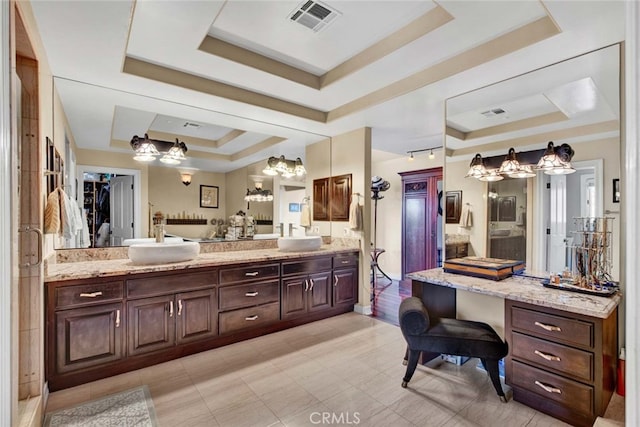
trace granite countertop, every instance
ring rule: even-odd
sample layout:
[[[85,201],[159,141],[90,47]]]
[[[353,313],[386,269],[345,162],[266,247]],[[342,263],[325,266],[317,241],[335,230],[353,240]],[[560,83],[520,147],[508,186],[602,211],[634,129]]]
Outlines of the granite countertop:
[[[603,297],[547,288],[542,285],[539,279],[520,276],[515,276],[499,281],[491,280],[444,272],[441,268],[411,273],[406,276],[411,279],[432,284],[513,300],[590,316],[600,318],[607,318],[614,310],[620,302],[621,297],[619,292],[610,297]]]
[[[189,261],[164,264],[146,265],[135,265],[127,258],[57,263],[48,265],[45,274],[45,282],[93,278],[111,276],[198,268],[205,267],[220,266],[229,264],[251,262],[276,261],[303,257],[329,255],[359,251],[357,247],[347,247],[340,245],[324,244],[321,248],[315,251],[299,252],[282,252],[276,249],[260,249],[220,252],[200,253],[196,259]]]

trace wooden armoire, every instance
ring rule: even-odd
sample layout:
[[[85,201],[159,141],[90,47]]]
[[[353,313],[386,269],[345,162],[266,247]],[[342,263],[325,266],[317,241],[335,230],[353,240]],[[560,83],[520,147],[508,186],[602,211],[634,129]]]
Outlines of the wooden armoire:
[[[442,168],[433,168],[399,173],[402,179],[402,240],[401,244],[402,268],[402,280],[407,273],[438,267],[439,254],[437,240],[438,222],[442,217],[441,209],[439,217],[439,209],[440,205],[438,183],[442,181]]]

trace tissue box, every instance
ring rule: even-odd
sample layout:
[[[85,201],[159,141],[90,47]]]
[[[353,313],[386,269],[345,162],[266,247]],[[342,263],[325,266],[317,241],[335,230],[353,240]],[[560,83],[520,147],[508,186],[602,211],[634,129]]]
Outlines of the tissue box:
[[[505,368],[504,359],[500,359],[499,362],[498,366],[499,372],[499,376],[503,378],[505,377]],[[476,367],[478,369],[486,372],[480,360],[479,359]]]
[[[442,360],[443,360],[449,363],[452,363],[459,366],[467,362],[470,358],[465,356],[450,355],[442,354],[441,356]]]

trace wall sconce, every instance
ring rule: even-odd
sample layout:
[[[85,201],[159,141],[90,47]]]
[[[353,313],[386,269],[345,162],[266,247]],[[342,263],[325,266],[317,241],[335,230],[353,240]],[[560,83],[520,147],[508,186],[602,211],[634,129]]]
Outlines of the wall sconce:
[[[533,177],[536,175],[533,171],[530,165],[521,165],[516,157],[516,153],[514,148],[510,148],[507,155],[501,165],[498,171],[499,175],[506,175],[510,177],[524,178],[528,178]]]
[[[279,174],[285,178],[290,178],[296,176],[300,177],[306,175],[306,170],[300,158],[299,157],[294,160],[288,160],[282,154],[279,158],[271,156],[267,161],[267,165],[263,171],[264,174],[274,176]]]
[[[185,186],[189,186],[191,184],[192,178],[192,174],[187,172],[182,172],[180,173],[181,181]]]
[[[157,156],[162,155],[160,161],[167,164],[178,164],[185,159],[185,154],[187,151],[187,147],[185,143],[181,142],[177,139],[173,142],[150,139],[146,133],[143,139],[134,134],[130,144],[135,153],[134,160],[145,162],[149,162],[155,160]]]
[[[435,155],[433,151],[434,149],[438,149],[443,147],[441,146],[434,146],[436,147],[432,147],[423,149],[411,150],[407,151],[407,155],[408,153],[409,155],[408,161],[413,161],[414,159],[414,153],[417,153],[429,151],[428,157],[429,161],[435,159]]]

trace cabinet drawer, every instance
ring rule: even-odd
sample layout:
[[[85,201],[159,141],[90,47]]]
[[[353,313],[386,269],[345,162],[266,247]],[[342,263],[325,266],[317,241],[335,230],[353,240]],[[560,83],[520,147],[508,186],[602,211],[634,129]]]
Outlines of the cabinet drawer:
[[[320,271],[332,270],[332,257],[325,257],[323,258],[316,258],[282,263],[282,275],[288,275],[306,273],[312,273]]]
[[[110,282],[59,287],[55,289],[55,303],[56,309],[67,308],[82,305],[93,305],[116,300],[121,300],[123,296],[123,281]]]
[[[219,314],[219,322],[220,334],[224,334],[248,328],[252,328],[278,321],[279,319],[279,303],[275,302],[269,304],[248,308],[236,310]]]
[[[512,307],[512,328],[521,330],[543,338],[550,338],[554,341],[560,341],[565,343],[578,345],[586,347],[593,347],[593,330],[594,326],[592,323],[535,311],[517,307]]]
[[[512,385],[523,388],[540,396],[546,399],[550,399],[566,407],[582,413],[589,414],[593,413],[594,390],[593,387],[538,369],[517,361],[513,361],[513,366]]]
[[[266,283],[258,283],[221,287],[219,290],[219,310],[226,310],[247,307],[279,301],[279,280],[274,280]]]
[[[512,336],[512,356],[515,358],[526,360],[542,367],[547,367],[582,380],[589,381],[593,380],[594,361],[592,352],[584,351],[521,334],[514,332]]]
[[[271,279],[279,277],[279,264],[269,264],[267,265],[261,265],[247,266],[232,268],[225,268],[220,270],[220,284],[225,284],[260,279]]]
[[[333,256],[333,267],[335,268],[348,267],[357,266],[359,257],[355,254],[347,254],[343,255]]]
[[[186,273],[162,275],[137,279],[133,279],[127,280],[127,294],[128,298],[132,298],[145,297],[179,292],[187,290],[193,290],[211,287],[217,284],[217,270],[210,270],[206,272],[194,273]]]

